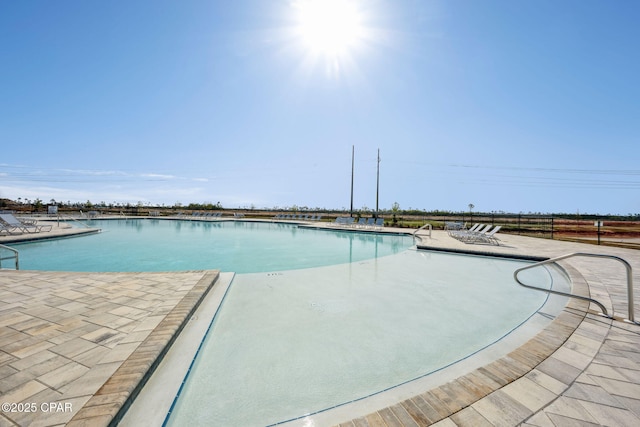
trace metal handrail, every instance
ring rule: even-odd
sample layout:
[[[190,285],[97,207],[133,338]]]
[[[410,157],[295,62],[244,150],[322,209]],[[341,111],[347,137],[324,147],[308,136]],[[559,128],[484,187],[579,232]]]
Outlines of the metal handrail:
[[[586,253],[576,252],[541,261],[534,264],[517,269],[514,273],[514,278],[518,284],[524,287],[532,289],[565,296],[575,298],[592,302],[601,308],[604,316],[612,318],[614,313],[610,317],[603,304],[591,298],[586,297],[532,286],[522,283],[517,276],[521,271],[572,257],[579,256],[613,259],[619,261],[625,266],[627,275],[628,318],[629,321],[635,323],[634,314],[633,286],[632,267],[626,260],[617,256],[602,254]]]
[[[60,221],[61,219],[64,220],[68,219],[74,221],[87,228],[91,228],[91,226],[83,222],[76,219],[71,216],[65,216],[58,214],[57,217],[58,226],[60,225]]]
[[[429,223],[428,223],[414,231],[412,235],[415,237],[418,231],[422,230],[423,229],[428,227],[429,228],[429,232],[428,236],[431,237],[432,229],[432,225]]]
[[[5,257],[0,256],[0,269],[2,268],[2,264],[1,266],[3,260],[15,259],[15,269],[19,271],[19,253],[16,249],[0,244],[0,249],[8,250],[9,251],[13,252],[13,256]]]

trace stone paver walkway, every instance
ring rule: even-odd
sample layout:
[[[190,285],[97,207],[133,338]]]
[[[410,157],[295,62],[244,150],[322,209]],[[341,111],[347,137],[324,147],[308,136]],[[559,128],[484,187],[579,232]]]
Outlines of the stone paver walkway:
[[[107,425],[136,392],[184,323],[219,276],[216,271],[206,271],[171,273],[69,273],[2,270],[0,276],[0,400],[4,404],[0,416],[0,426]]]

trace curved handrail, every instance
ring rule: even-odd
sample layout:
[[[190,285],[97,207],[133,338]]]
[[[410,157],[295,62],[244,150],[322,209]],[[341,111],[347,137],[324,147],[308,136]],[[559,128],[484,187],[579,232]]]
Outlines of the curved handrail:
[[[0,269],[1,267],[2,260],[15,259],[15,269],[19,271],[19,251],[13,248],[0,244],[0,249],[7,250],[13,252],[14,255],[9,257],[4,257],[0,256]]]
[[[65,216],[58,214],[57,216],[58,226],[60,225],[60,221],[61,219],[66,221],[66,219],[68,219],[74,221],[87,228],[91,228],[91,226],[83,222],[76,219],[71,216]]]
[[[413,237],[415,237],[418,231],[422,230],[423,229],[428,227],[429,228],[429,232],[428,236],[431,237],[432,229],[433,229],[431,224],[429,223],[428,223],[423,226],[419,228],[412,233]]]
[[[613,318],[613,313],[610,317],[607,311],[603,304],[591,298],[553,290],[540,288],[524,284],[517,278],[518,274],[522,271],[568,258],[578,256],[592,257],[613,259],[619,261],[625,266],[627,274],[628,319],[631,322],[635,323],[634,316],[634,312],[632,267],[625,259],[612,255],[576,252],[541,261],[531,265],[520,268],[514,271],[514,280],[520,285],[527,288],[584,300],[592,302],[601,308],[604,316]]]

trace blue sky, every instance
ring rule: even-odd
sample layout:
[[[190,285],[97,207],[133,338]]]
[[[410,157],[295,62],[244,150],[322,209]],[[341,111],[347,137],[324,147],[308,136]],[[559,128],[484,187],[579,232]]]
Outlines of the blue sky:
[[[328,48],[324,42],[338,31],[330,18],[313,41],[300,11],[314,0],[158,1],[24,1],[0,2],[0,198],[157,204],[219,202],[225,207],[350,207],[351,149],[355,147],[354,208],[376,207],[376,151],[380,149],[380,209],[388,209],[395,201],[403,208],[463,211],[473,202],[476,211],[640,213],[640,25],[640,2],[633,0],[491,1],[345,0],[331,16],[355,16],[356,35],[349,33]]]

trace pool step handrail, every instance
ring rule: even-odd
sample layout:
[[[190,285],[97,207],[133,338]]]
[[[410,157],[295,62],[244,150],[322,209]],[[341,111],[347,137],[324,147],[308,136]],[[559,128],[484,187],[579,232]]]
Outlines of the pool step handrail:
[[[413,232],[413,237],[415,237],[418,232],[419,231],[424,229],[427,228],[429,229],[428,236],[429,237],[431,237],[432,231],[432,225],[429,223],[427,223]]]
[[[87,228],[91,228],[91,226],[71,216],[64,216],[60,214],[57,215],[58,226],[59,228],[61,218],[63,221],[70,220],[74,221]]]
[[[19,270],[19,251],[11,247],[0,244],[0,269],[2,269],[2,261],[13,259],[14,259],[15,266],[15,270]],[[12,252],[12,256],[3,256],[2,254],[2,250],[6,250]]]
[[[594,299],[586,297],[554,290],[541,288],[524,284],[523,282],[519,280],[518,275],[521,271],[556,262],[557,261],[577,256],[603,258],[613,259],[622,263],[625,267],[627,275],[628,319],[624,319],[636,324],[634,316],[633,283],[632,268],[628,262],[622,258],[614,255],[577,252],[576,252],[545,260],[515,270],[514,275],[515,281],[520,285],[527,288],[546,292],[583,300],[591,302],[600,307],[604,316],[613,319],[615,312],[610,317],[603,304]]]

